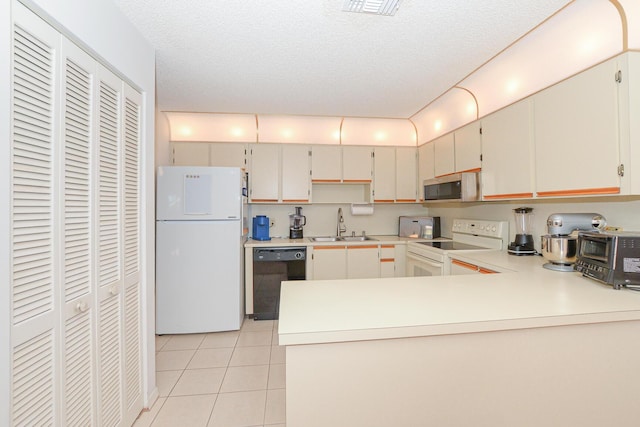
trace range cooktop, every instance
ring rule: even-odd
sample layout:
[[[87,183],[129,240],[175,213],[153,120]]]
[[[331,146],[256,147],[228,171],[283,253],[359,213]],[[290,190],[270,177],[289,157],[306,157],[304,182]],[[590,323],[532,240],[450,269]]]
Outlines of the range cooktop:
[[[450,240],[446,241],[437,241],[419,242],[415,242],[422,245],[431,247],[443,250],[467,250],[488,249],[485,247],[477,246],[459,242]]]

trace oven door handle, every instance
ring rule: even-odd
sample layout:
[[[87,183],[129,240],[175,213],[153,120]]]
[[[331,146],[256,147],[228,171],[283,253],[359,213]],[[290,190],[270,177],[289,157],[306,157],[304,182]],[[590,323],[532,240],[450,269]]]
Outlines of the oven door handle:
[[[443,264],[442,263],[430,260],[421,256],[416,255],[410,252],[407,253],[407,258],[415,261],[423,263],[435,268],[442,268]]]

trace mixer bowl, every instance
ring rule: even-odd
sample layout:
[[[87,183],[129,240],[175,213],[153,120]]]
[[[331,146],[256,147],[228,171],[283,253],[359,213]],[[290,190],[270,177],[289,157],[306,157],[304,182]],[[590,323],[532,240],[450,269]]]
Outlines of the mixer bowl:
[[[548,260],[552,265],[545,264],[544,267],[554,270],[565,271],[573,271],[573,265],[576,261],[577,249],[577,237],[569,235],[543,235],[541,238],[541,252],[544,258]]]

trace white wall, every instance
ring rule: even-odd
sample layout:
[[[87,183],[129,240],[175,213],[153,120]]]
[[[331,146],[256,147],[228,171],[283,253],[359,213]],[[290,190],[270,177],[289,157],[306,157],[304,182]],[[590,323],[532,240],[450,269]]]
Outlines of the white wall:
[[[128,21],[111,0],[21,0],[25,5],[33,10],[66,36],[81,46],[140,91],[143,95],[142,140],[142,241],[141,253],[142,267],[142,287],[146,304],[144,308],[145,366],[145,405],[149,404],[149,397],[157,393],[155,382],[155,344],[154,327],[155,323],[154,262],[155,255],[154,212],[154,142],[155,84],[155,50]],[[9,335],[10,313],[9,300],[6,296],[10,279],[9,215],[10,185],[10,160],[9,145],[5,143],[0,150],[0,250],[0,285],[4,293],[0,300],[0,413],[0,425],[9,425],[10,413],[9,382]],[[0,82],[0,141],[10,141],[10,89],[11,1],[1,1],[0,9]]]

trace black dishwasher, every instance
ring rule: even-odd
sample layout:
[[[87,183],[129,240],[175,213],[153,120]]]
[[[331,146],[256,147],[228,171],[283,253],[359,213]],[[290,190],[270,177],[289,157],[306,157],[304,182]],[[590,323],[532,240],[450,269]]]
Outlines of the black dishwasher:
[[[266,247],[262,248],[254,248],[253,253],[253,320],[267,320],[278,319],[281,282],[288,280],[306,280],[306,247]]]

